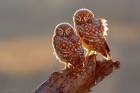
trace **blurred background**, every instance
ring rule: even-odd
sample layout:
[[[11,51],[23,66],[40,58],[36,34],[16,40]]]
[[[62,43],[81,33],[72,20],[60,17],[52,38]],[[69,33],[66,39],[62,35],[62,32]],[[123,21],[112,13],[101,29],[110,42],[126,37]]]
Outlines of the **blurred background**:
[[[48,79],[49,75],[53,72],[62,69],[64,65],[58,62],[58,61],[53,54],[53,49],[51,43],[51,38],[53,34],[54,27],[61,22],[68,22],[72,24],[72,18],[73,14],[77,9],[82,8],[87,8],[93,11],[96,17],[100,17],[108,19],[109,28],[108,35],[107,39],[114,59],[121,61],[121,67],[119,70],[115,71],[98,85],[92,89],[93,91],[92,93],[140,93],[140,62],[140,55],[139,57],[140,49],[140,41],[139,43],[140,37],[140,11],[139,13],[140,5],[140,0],[0,0],[0,93],[31,93],[38,86],[43,82]]]

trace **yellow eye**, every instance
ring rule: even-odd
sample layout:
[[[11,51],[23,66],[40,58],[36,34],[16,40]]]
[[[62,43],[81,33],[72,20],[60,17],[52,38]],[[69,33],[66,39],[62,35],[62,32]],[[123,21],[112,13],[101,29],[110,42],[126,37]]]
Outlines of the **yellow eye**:
[[[69,27],[66,31],[66,34],[69,35],[71,34],[71,29]]]
[[[89,16],[87,14],[84,18],[85,21],[89,20]]]
[[[77,16],[76,19],[77,22],[80,22],[81,21],[81,17],[79,16]]]
[[[78,20],[81,21],[81,17],[79,15]]]
[[[62,36],[63,35],[63,31],[60,27],[58,30],[57,28],[57,35],[58,35]]]

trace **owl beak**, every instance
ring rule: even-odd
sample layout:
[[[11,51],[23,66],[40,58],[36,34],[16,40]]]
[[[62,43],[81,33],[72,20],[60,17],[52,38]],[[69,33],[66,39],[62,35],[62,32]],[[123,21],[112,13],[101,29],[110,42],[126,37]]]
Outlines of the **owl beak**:
[[[84,18],[83,19],[82,17],[81,22],[84,22]]]

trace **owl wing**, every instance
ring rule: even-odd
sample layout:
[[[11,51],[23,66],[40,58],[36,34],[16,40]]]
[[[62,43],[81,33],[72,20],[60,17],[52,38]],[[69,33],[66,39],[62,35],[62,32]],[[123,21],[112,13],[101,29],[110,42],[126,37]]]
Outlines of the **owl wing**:
[[[103,55],[103,56],[107,58],[109,56],[110,58],[111,54],[110,56],[110,50],[108,45],[105,39],[103,37],[101,40],[102,44],[100,48],[100,49],[97,50]],[[99,45],[100,45],[100,44],[99,43]]]
[[[93,20],[93,24],[96,25],[97,28],[101,30],[99,31],[101,31],[103,36],[107,36],[108,26],[107,28],[108,23],[107,25],[107,20],[102,18],[97,18]]]
[[[86,45],[84,46],[89,45],[86,47],[90,50],[91,49],[92,51],[92,49],[103,55],[103,56],[107,58],[109,56],[110,58],[110,50],[105,38],[100,36],[96,36],[96,35],[92,37],[90,36],[84,36],[82,40],[83,40],[83,41]]]

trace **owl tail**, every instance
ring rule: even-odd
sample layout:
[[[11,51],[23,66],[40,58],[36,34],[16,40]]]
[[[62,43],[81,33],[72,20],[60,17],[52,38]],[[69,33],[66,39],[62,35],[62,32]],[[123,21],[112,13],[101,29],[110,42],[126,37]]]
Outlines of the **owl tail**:
[[[104,44],[104,47],[101,48],[101,50],[99,50],[99,53],[107,60],[111,60],[112,59],[111,56],[110,50],[108,45],[106,41]]]
[[[107,56],[105,57],[109,60],[113,59],[111,57],[111,55],[110,50],[108,45],[106,41],[105,43],[105,48],[106,54]]]

